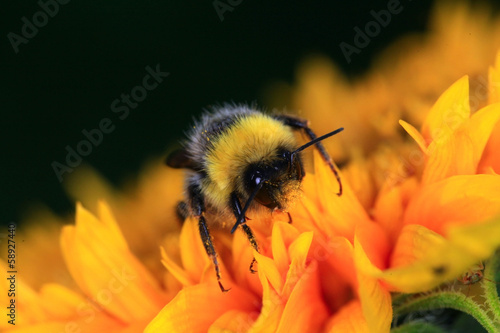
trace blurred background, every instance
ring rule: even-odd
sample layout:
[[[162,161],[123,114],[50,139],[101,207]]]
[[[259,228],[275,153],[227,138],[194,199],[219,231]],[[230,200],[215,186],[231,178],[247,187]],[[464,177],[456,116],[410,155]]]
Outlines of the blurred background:
[[[275,81],[294,83],[296,68],[306,57],[319,54],[331,58],[350,79],[363,74],[380,51],[400,36],[425,29],[432,1],[400,1],[405,10],[393,16],[391,22],[358,53],[354,53],[348,63],[339,45],[343,42],[353,44],[354,28],[374,19],[369,11],[386,9],[390,1],[357,1],[343,2],[269,1],[234,0],[187,2],[149,0],[143,1],[108,1],[97,4],[79,1],[3,1],[0,25],[3,36],[1,45],[2,113],[0,140],[2,154],[0,168],[0,223],[5,224],[11,221],[21,223],[24,212],[33,204],[43,203],[59,214],[71,213],[74,205],[63,190],[66,173],[68,149],[90,151],[80,163],[92,166],[117,187],[126,180],[133,179],[147,158],[164,155],[189,126],[193,116],[201,113],[203,108],[226,101],[253,102],[265,106],[268,89]],[[90,148],[78,143],[100,126],[109,132],[93,136],[97,144]],[[144,84],[143,77],[154,71],[168,74],[158,74],[156,83],[152,78]],[[73,158],[77,170],[80,162]]]

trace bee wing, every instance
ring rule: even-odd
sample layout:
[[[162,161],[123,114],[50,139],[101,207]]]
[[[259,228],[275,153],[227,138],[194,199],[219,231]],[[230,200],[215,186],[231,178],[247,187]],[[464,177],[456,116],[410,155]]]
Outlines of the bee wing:
[[[192,159],[190,157],[185,149],[177,149],[169,154],[165,162],[167,166],[174,168],[181,168],[194,169],[194,163]]]

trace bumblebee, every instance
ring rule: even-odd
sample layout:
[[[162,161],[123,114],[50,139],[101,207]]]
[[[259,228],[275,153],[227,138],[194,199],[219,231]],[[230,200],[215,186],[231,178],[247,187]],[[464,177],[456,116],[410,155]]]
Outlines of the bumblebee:
[[[204,114],[188,134],[182,148],[171,153],[165,163],[172,168],[183,168],[188,170],[185,183],[186,202],[178,205],[185,210],[186,206],[189,215],[197,217],[200,234],[206,251],[214,264],[218,283],[223,292],[229,291],[223,287],[216,252],[210,235],[205,216],[209,212],[224,216],[229,215],[235,218],[231,234],[239,227],[243,230],[253,248],[259,252],[258,245],[251,229],[246,223],[246,214],[258,214],[261,209],[285,211],[296,198],[305,173],[300,152],[314,144],[336,177],[339,185],[338,195],[342,195],[342,186],[340,178],[328,154],[320,141],[343,131],[343,127],[318,138],[305,120],[285,114],[266,114],[252,107],[244,105],[224,105]],[[300,147],[293,130],[303,131],[311,140]],[[250,265],[250,271],[254,273],[253,266],[255,258]]]

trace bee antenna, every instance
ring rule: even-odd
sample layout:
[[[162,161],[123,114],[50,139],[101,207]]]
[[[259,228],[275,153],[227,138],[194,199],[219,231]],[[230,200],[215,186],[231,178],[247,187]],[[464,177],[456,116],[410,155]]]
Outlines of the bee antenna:
[[[234,233],[238,226],[243,223],[245,218],[245,214],[249,207],[251,203],[257,194],[258,192],[262,187],[264,183],[264,180],[261,180],[257,185],[256,187],[247,200],[243,209],[239,215],[238,219],[231,230],[231,234]]]
[[[297,149],[291,153],[292,156],[297,153],[313,145],[338,133],[344,130],[344,128],[342,127],[331,132],[319,137],[315,139],[310,141]]]

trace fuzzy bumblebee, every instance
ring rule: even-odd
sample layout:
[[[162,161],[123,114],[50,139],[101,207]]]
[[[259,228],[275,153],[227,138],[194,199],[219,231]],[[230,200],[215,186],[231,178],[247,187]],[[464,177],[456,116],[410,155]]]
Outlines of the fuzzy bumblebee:
[[[258,252],[258,246],[252,231],[246,223],[246,213],[258,214],[260,209],[277,210],[286,211],[288,206],[295,200],[303,177],[305,173],[300,152],[314,144],[337,178],[339,185],[338,195],[342,195],[342,185],[338,174],[328,154],[320,141],[344,130],[340,128],[323,136],[318,138],[308,125],[307,121],[293,116],[282,114],[271,115],[265,114],[251,107],[242,105],[226,105],[204,115],[188,134],[188,138],[183,144],[183,148],[170,154],[167,159],[167,165],[174,168],[184,168],[189,170],[186,179],[186,202],[182,205],[187,206],[189,214],[198,218],[200,234],[206,251],[214,263],[218,282],[222,291],[228,291],[222,285],[217,255],[212,242],[205,217],[207,210],[216,214],[234,216],[235,220],[231,233],[239,227],[245,232],[253,248]],[[294,135],[293,130],[302,130],[312,140],[300,147]],[[254,263],[255,259],[250,266],[251,272]]]

